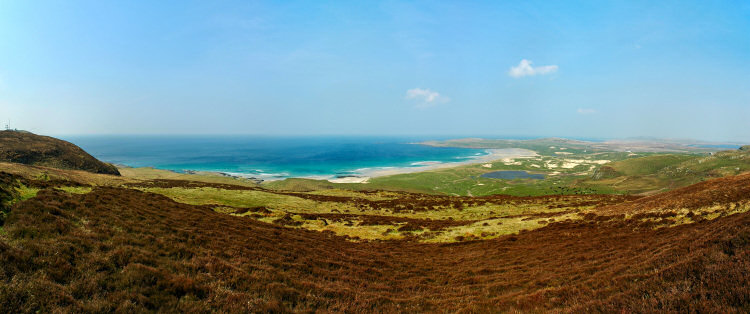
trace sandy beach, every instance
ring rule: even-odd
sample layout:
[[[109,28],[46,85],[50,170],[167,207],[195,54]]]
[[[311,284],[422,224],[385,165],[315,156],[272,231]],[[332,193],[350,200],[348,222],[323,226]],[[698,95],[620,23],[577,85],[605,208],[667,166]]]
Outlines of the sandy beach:
[[[367,183],[370,178],[376,177],[419,172],[440,169],[448,168],[472,164],[481,164],[504,159],[531,157],[539,156],[536,152],[527,149],[513,148],[506,149],[487,149],[488,154],[475,157],[460,161],[442,163],[424,162],[415,167],[396,167],[359,169],[356,171],[360,175],[333,179],[328,179],[329,182],[336,183]]]

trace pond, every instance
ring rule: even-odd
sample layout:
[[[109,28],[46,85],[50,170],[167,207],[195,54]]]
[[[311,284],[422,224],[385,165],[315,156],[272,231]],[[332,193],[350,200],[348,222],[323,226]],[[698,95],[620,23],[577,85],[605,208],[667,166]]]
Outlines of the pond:
[[[546,175],[540,174],[532,174],[525,171],[496,171],[482,174],[481,177],[487,178],[512,180],[513,179],[544,179]]]

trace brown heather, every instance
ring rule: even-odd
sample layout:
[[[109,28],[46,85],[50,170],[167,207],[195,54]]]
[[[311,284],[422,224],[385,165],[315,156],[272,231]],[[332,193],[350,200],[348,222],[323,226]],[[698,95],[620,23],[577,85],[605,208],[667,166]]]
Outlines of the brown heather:
[[[34,198],[12,205],[0,237],[0,309],[9,312],[322,312],[447,312],[544,311],[567,312],[750,312],[750,213],[740,213],[663,228],[650,228],[654,224],[668,224],[674,215],[671,211],[653,212],[646,210],[674,204],[731,204],[749,200],[750,174],[669,192],[665,198],[621,199],[618,205],[603,197],[580,198],[581,202],[600,202],[603,216],[589,213],[580,221],[552,222],[539,229],[497,239],[446,244],[427,244],[410,241],[353,242],[330,233],[288,228],[212,211],[209,207],[177,203],[166,197],[124,188],[98,187],[88,194],[69,194],[49,188],[42,189]],[[637,208],[641,216],[624,218],[628,208]],[[429,222],[406,222],[418,227]],[[493,202],[504,198],[486,198]]]

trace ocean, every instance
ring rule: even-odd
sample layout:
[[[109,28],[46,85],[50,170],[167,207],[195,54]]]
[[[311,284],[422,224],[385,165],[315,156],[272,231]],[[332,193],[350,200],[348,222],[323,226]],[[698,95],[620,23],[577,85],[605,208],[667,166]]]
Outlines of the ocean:
[[[218,136],[119,136],[68,136],[63,138],[81,147],[95,157],[106,162],[133,167],[151,167],[179,172],[194,171],[204,171],[219,172],[242,177],[251,177],[266,180],[274,180],[292,177],[304,177],[326,179],[359,175],[369,170],[409,167],[419,167],[432,164],[464,161],[489,154],[485,149],[448,148],[411,144],[435,138],[391,137],[336,137]]]

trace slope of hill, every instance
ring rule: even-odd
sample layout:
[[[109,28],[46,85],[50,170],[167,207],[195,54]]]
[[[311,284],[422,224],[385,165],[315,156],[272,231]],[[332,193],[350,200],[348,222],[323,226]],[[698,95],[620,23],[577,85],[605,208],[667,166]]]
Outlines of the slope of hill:
[[[181,204],[163,196],[126,188],[98,187],[85,194],[68,193],[48,187],[42,182],[37,196],[13,205],[0,235],[0,308],[21,312],[112,312],[169,311],[208,312],[306,311],[399,312],[432,311],[518,311],[612,312],[617,311],[654,312],[748,312],[750,303],[750,214],[742,211],[683,224],[660,220],[666,227],[653,228],[650,221],[613,215],[608,216],[586,215],[582,220],[557,221],[535,230],[490,240],[445,244],[426,244],[409,241],[369,241],[357,242],[325,232],[288,228],[213,211],[211,206]],[[678,193],[661,195],[680,207],[696,194],[714,201],[700,203],[720,208],[750,199],[741,189],[735,197],[722,199],[724,188],[746,186],[747,175],[697,185]],[[627,212],[629,206],[649,201],[637,200],[612,214]],[[13,178],[27,185],[37,184],[24,178]],[[659,211],[671,211],[673,206],[662,206]]]
[[[17,163],[63,169],[82,170],[95,173],[106,174],[119,175],[117,168],[113,165],[101,162],[77,146],[69,142],[50,137],[37,135],[29,132],[21,131],[7,131],[0,131],[0,161]]]
[[[750,207],[750,172],[739,175],[715,179],[698,183],[693,185],[623,203],[602,208],[599,212],[611,214],[618,214],[661,213],[668,211],[716,211],[727,213],[735,209],[745,209]]]
[[[719,151],[710,155],[696,155],[662,154],[631,158],[612,162],[602,166],[589,178],[578,180],[577,185],[585,187],[609,187],[621,191],[636,193],[662,191],[686,186],[710,179],[728,176],[737,175],[750,170],[750,151],[745,149]]]

